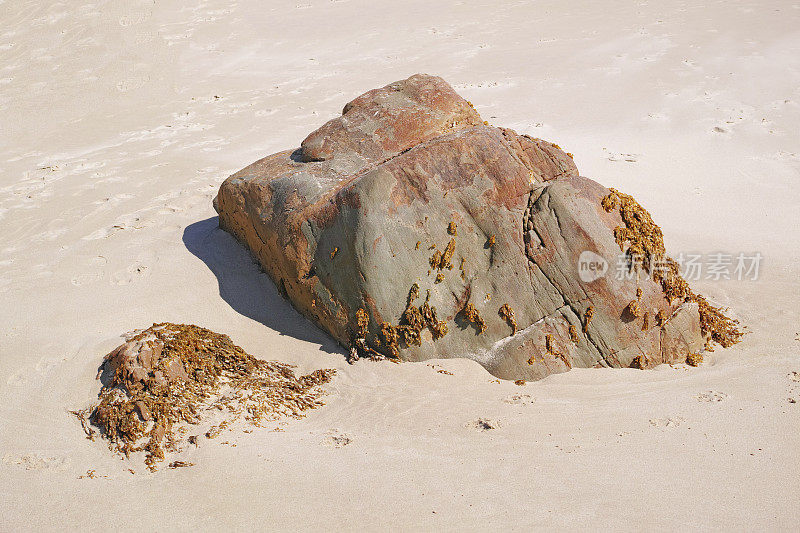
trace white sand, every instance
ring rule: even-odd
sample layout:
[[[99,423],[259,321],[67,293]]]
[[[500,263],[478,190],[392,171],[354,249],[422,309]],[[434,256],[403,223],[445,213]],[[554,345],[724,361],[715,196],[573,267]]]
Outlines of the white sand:
[[[461,2],[336,0],[66,3],[16,0],[0,2],[0,467],[0,529],[339,529],[672,529],[797,530],[800,513],[800,402],[800,385],[788,375],[800,369],[800,186],[800,2],[744,2]],[[217,227],[210,201],[224,177],[264,155],[294,146],[359,93],[418,72],[442,75],[491,122],[554,141],[573,153],[583,174],[634,195],[663,226],[671,252],[762,252],[764,260],[759,281],[695,282],[694,287],[731,309],[752,331],[739,346],[712,353],[698,369],[664,366],[651,370],[576,370],[521,387],[497,382],[477,364],[464,359],[400,365],[362,362],[349,367],[329,338],[296,314],[237,244]],[[224,333],[255,356],[291,361],[302,369],[339,368],[326,406],[276,432],[235,430],[184,454],[195,466],[149,474],[140,460],[120,461],[99,442],[88,442],[67,410],[87,406],[98,392],[94,374],[103,355],[120,342],[119,334],[157,321],[192,322]],[[497,428],[481,432],[470,424],[485,418]],[[91,468],[101,477],[78,479]]]

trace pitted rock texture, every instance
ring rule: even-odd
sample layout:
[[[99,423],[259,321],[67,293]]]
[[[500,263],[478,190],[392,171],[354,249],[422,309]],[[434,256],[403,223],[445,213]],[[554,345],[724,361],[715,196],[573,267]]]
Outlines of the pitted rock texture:
[[[485,124],[474,108],[440,78],[419,74],[364,94],[346,105],[341,116],[330,121],[304,139],[301,148],[267,156],[226,179],[214,203],[222,227],[245,245],[295,307],[355,354],[395,357],[409,362],[441,357],[473,358],[501,379],[533,380],[574,367],[653,366],[662,362],[681,361],[704,345],[696,303],[667,301],[660,286],[646,272],[622,277],[615,275],[615,261],[621,252],[613,231],[622,224],[620,214],[600,207],[609,190],[579,174],[571,156],[552,143]],[[585,283],[578,274],[578,259],[583,251],[592,251],[612,263],[606,275]]]

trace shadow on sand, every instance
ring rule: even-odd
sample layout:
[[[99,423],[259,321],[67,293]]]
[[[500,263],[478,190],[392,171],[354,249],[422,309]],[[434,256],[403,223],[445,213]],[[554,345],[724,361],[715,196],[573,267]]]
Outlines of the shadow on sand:
[[[294,309],[289,302],[282,297],[268,275],[262,271],[245,248],[228,233],[219,228],[217,216],[191,224],[185,228],[182,239],[184,244],[189,251],[204,262],[217,278],[220,296],[237,312],[259,322],[281,334],[320,345],[320,350],[330,353],[344,354],[343,350],[326,334]]]

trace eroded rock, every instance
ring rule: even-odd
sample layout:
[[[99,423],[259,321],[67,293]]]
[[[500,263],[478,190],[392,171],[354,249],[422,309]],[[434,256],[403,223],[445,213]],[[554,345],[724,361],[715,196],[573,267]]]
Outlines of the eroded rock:
[[[197,444],[197,436],[186,436],[189,427],[214,423],[205,435],[211,439],[239,420],[256,426],[285,417],[301,418],[306,410],[323,406],[321,386],[330,381],[336,371],[323,368],[307,375],[296,376],[291,366],[280,362],[256,359],[231,342],[229,337],[192,325],[162,323],[134,333],[129,339],[106,356],[97,376],[102,382],[98,404],[82,411],[72,411],[80,420],[88,437],[94,440],[97,426],[111,449],[127,456],[136,452],[146,452],[145,462],[151,469],[169,453],[179,453],[186,443]]]
[[[624,277],[615,276],[616,258],[633,244],[639,248],[638,228],[626,229],[630,210],[614,210],[615,192],[579,175],[571,156],[552,143],[485,124],[475,110],[439,77],[418,75],[363,94],[345,106],[342,114],[308,136],[300,148],[271,155],[230,176],[222,185],[214,203],[222,227],[245,245],[296,308],[356,355],[415,361],[438,357],[467,357],[478,361],[499,378],[531,380],[574,367],[650,365],[682,360],[703,346],[707,332],[701,331],[697,310],[683,310],[691,301],[688,293],[669,299],[663,278],[653,273],[657,252],[649,249],[648,265]],[[611,263],[605,274],[585,282],[578,272],[579,259],[586,250]],[[647,234],[646,243],[660,238],[660,230]]]

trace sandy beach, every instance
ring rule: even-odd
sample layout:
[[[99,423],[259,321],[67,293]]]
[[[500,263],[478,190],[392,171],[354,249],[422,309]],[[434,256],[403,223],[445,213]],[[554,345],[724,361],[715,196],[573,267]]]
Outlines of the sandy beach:
[[[59,3],[18,0],[0,5],[0,530],[404,530],[796,530],[800,519],[800,46],[800,1],[404,2],[341,0]],[[451,358],[399,364],[362,360],[349,366],[343,348],[293,309],[241,245],[220,228],[211,202],[225,177],[268,154],[296,146],[355,96],[419,72],[442,76],[491,123],[551,141],[571,152],[582,175],[635,196],[662,228],[670,255],[760,255],[759,270],[741,278],[703,274],[691,284],[742,323],[747,333],[738,345],[709,353],[700,367],[662,365],[654,369],[577,369],[520,386],[494,377],[475,361]],[[98,398],[97,368],[124,333],[165,321],[199,325],[224,334],[255,357],[295,364],[299,373],[332,367],[338,372],[326,389],[325,406],[249,433],[240,425],[181,454],[195,466],[149,472],[139,458],[120,459],[100,440],[89,442],[70,410],[83,409]]]

